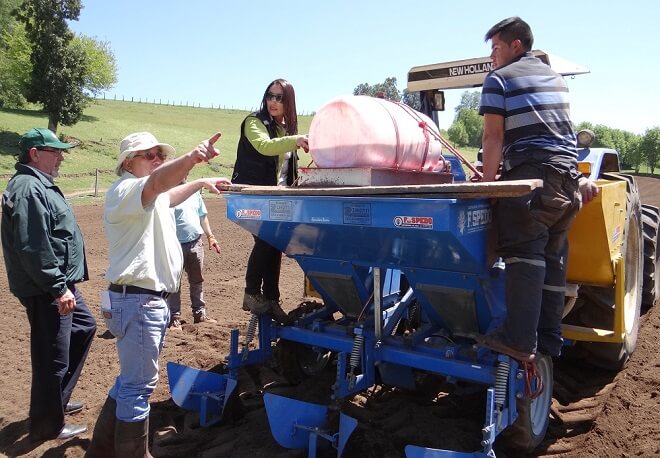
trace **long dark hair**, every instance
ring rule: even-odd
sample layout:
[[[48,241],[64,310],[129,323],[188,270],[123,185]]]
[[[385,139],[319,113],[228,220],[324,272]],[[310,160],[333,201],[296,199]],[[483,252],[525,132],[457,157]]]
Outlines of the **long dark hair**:
[[[267,95],[271,87],[276,84],[282,87],[283,91],[283,98],[285,129],[287,135],[294,135],[298,134],[297,123],[297,113],[295,99],[295,92],[293,86],[287,80],[279,78],[273,81],[268,85],[263,95],[261,105],[259,111],[261,115],[267,116],[269,115],[267,105]]]

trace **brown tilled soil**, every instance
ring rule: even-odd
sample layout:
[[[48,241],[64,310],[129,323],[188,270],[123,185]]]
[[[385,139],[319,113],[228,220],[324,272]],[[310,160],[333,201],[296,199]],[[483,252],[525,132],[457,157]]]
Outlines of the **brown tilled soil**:
[[[227,220],[225,201],[221,198],[207,198],[212,228],[223,246],[221,254],[207,253],[205,291],[210,314],[218,323],[192,324],[192,316],[184,300],[183,330],[168,332],[161,360],[161,379],[152,399],[150,448],[155,457],[239,457],[306,456],[306,452],[285,450],[271,436],[261,396],[264,389],[323,402],[328,395],[333,374],[331,369],[314,379],[292,387],[266,365],[242,372],[239,378],[240,401],[220,425],[199,429],[195,415],[178,409],[170,399],[165,364],[169,360],[207,370],[220,366],[228,350],[230,329],[245,330],[249,317],[240,307],[247,259],[252,243],[251,235]],[[573,370],[571,379],[558,384],[564,392],[556,391],[548,437],[536,454],[571,457],[595,457],[660,456],[660,306],[655,306],[642,317],[638,348],[626,368],[618,374],[589,375],[590,380],[582,380]],[[0,359],[4,368],[0,371],[0,454],[11,456],[82,457],[89,444],[92,429],[108,390],[118,372],[115,344],[99,317],[97,335],[74,396],[75,400],[85,402],[84,410],[69,419],[89,426],[90,432],[72,440],[32,443],[26,438],[31,378],[28,322],[22,306],[8,291],[4,263],[0,263],[1,301],[4,306],[0,321]],[[404,456],[403,448],[408,443],[466,451],[478,449],[484,407],[479,398],[467,394],[460,398],[436,395],[440,387],[431,379],[418,392],[410,393],[379,387],[354,398],[346,410],[361,423],[347,448],[347,456]],[[103,275],[107,262],[107,250],[102,225],[102,202],[74,207],[86,240],[91,279],[81,287],[91,308],[98,311],[99,293],[106,285]],[[303,274],[295,262],[285,258],[281,279],[284,307],[290,310],[300,303],[303,290]],[[639,177],[643,203],[660,205],[660,179]],[[567,412],[560,399],[572,397],[569,402],[588,413],[584,415]],[[498,456],[518,456],[498,447]],[[590,387],[581,404],[579,398],[586,383]]]

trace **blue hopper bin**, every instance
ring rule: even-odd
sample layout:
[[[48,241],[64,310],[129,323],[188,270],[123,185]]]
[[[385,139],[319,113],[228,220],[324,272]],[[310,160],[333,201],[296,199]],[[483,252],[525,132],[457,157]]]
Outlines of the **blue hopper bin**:
[[[269,422],[273,436],[280,446],[292,449],[300,449],[307,448],[309,457],[316,457],[317,443],[317,438],[327,439],[337,451],[337,456],[342,456],[344,448],[353,431],[357,426],[357,420],[340,412],[339,430],[334,433],[325,428],[328,418],[328,407],[287,398],[268,393],[263,396]],[[282,416],[281,412],[287,412],[286,418]]]
[[[225,407],[230,396],[237,385],[237,381],[224,375],[199,370],[172,362],[167,362],[167,369],[170,391],[173,401],[180,407],[187,410],[198,411],[200,416],[200,426],[209,426],[219,422],[222,418]]]

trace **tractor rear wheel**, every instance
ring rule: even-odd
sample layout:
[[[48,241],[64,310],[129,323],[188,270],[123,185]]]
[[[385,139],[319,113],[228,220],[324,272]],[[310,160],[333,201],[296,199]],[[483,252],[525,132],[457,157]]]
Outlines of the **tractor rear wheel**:
[[[543,384],[543,388],[539,395],[533,399],[529,396],[516,400],[518,416],[514,423],[502,432],[502,437],[508,447],[514,449],[518,452],[528,454],[533,450],[543,441],[549,424],[551,403],[553,394],[553,362],[550,356],[537,353],[535,363],[538,375]]]
[[[660,299],[660,251],[658,248],[659,243],[660,209],[654,206],[642,205],[642,226],[644,241],[644,265],[643,282],[642,307],[646,310],[652,307],[657,300]]]
[[[595,366],[617,371],[622,369],[636,348],[641,309],[643,269],[644,264],[642,235],[641,206],[636,182],[629,176],[619,175],[628,181],[625,225],[623,234],[622,257],[624,264],[624,278],[615,280],[624,282],[623,318],[624,337],[622,343],[581,342],[577,344],[588,353],[590,362]],[[606,329],[614,329],[615,287],[603,287],[581,286],[578,301],[580,305],[579,313],[581,324],[585,326]]]

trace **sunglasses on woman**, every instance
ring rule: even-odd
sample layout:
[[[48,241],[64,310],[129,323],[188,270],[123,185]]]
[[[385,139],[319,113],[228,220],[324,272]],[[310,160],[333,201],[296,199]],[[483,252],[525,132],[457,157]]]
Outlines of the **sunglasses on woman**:
[[[136,154],[132,157],[135,158],[140,157],[145,159],[148,161],[152,161],[157,157],[162,161],[166,160],[167,156],[166,154],[165,154],[160,150],[156,152],[150,151],[146,151],[140,154]]]
[[[267,92],[266,99],[270,101],[274,101],[280,103],[283,101],[283,94],[276,94],[269,92]]]

